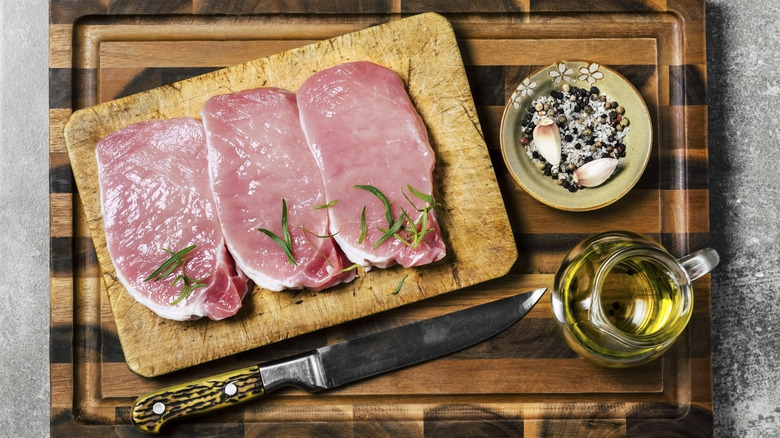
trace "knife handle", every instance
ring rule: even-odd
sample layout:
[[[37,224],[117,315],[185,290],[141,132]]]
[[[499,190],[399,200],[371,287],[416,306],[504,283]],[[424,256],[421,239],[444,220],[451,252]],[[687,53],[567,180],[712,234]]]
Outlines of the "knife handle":
[[[147,433],[159,433],[163,425],[169,421],[192,415],[201,414],[253,399],[266,393],[259,365],[253,366],[212,376],[199,381],[195,381],[167,388],[141,396],[135,401],[132,411],[132,422],[139,429]]]

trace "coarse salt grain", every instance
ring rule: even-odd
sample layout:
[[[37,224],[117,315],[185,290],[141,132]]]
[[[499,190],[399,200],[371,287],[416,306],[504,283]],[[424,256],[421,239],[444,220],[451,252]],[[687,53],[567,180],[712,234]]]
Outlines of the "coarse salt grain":
[[[551,177],[561,180],[570,182],[573,171],[588,161],[608,157],[618,158],[619,162],[618,166],[622,165],[622,157],[615,149],[619,145],[625,148],[624,140],[631,128],[627,126],[620,132],[611,125],[610,112],[615,110],[610,107],[612,103],[608,97],[604,99],[589,99],[587,105],[593,110],[588,113],[583,106],[582,110],[577,111],[577,87],[570,87],[568,91],[564,88],[559,93],[562,97],[557,99],[550,95],[538,97],[529,104],[534,110],[528,126],[536,126],[543,116],[550,116],[535,109],[546,107],[557,111],[553,117],[556,121],[560,113],[566,117],[566,123],[558,124],[561,136],[562,159],[559,165],[550,169]],[[535,142],[532,140],[526,144],[526,154],[537,163],[537,167],[544,171],[545,167],[545,162],[534,157],[534,152],[538,153]],[[590,128],[593,145],[587,144],[587,139],[582,134],[586,128]],[[602,116],[606,116],[607,122],[601,123]],[[601,145],[591,150],[599,141]],[[579,144],[580,148],[575,147]]]

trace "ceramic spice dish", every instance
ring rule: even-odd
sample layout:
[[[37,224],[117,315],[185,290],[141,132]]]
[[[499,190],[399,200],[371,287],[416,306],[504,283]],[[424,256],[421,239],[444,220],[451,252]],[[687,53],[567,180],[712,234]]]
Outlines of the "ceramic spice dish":
[[[642,175],[650,156],[652,141],[651,119],[645,102],[631,83],[614,70],[594,62],[580,61],[560,61],[538,70],[520,82],[506,105],[501,126],[501,146],[503,157],[512,176],[523,189],[535,199],[554,208],[571,211],[590,211],[612,204],[629,192]]]

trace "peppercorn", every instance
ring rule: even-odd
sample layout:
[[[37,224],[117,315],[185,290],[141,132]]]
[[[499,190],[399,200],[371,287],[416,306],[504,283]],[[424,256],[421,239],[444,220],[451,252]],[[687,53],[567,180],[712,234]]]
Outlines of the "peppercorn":
[[[592,135],[592,129],[588,127],[586,127],[585,129],[584,127],[583,134],[584,136],[589,137]]]
[[[573,163],[569,163],[566,168],[568,172],[569,171],[570,172],[575,170],[575,165]]]
[[[533,151],[532,153],[532,157],[535,159],[539,159],[540,155],[537,151]]]
[[[576,192],[577,191],[577,187],[573,184],[570,184],[568,187],[568,191],[572,193]]]
[[[544,108],[542,103],[537,103],[534,108],[537,111],[542,111]]]
[[[604,95],[600,95],[599,97],[599,101],[602,102],[606,102],[606,96]]]
[[[574,148],[578,150],[582,148],[582,147],[581,143],[577,142],[579,143],[575,143]]]
[[[624,126],[624,127],[629,125],[629,119],[627,117],[623,117],[620,122],[620,125]]]
[[[566,116],[562,115],[560,115],[557,119],[557,123],[560,125],[564,124],[568,121],[567,120]]]
[[[618,132],[622,132],[624,128],[622,124],[618,123],[615,127],[615,128]]]
[[[569,100],[573,102],[577,100],[577,97],[575,95],[571,95],[569,98]]]
[[[584,112],[589,115],[590,114],[592,114],[594,110],[592,106],[588,105],[584,107]]]
[[[590,96],[590,100],[593,101],[597,101],[599,97],[598,94],[591,94]]]
[[[625,112],[625,108],[621,106],[617,106],[616,108],[616,112],[619,114],[624,114]]]
[[[571,88],[569,84],[563,84],[562,88],[563,92],[570,92]]]
[[[548,109],[546,115],[549,117],[553,117],[555,115],[555,111],[552,109]]]
[[[571,142],[573,140],[573,136],[569,134],[567,134],[564,136],[564,140],[567,142]]]
[[[520,140],[520,144],[524,146],[528,144],[529,144],[530,141],[529,141],[528,137],[524,137]]]
[[[532,126],[528,126],[524,129],[524,133],[527,135],[532,135],[534,128]]]
[[[616,101],[612,101],[610,104],[610,108],[614,109],[618,107],[619,106],[617,102]]]

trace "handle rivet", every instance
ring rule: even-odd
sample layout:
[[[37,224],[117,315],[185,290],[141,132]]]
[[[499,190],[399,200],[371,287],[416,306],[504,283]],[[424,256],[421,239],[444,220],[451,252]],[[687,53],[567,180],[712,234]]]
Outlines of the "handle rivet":
[[[155,414],[159,415],[165,412],[166,407],[164,403],[160,402],[156,402],[153,406],[152,409]]]
[[[232,382],[227,384],[224,388],[224,393],[229,396],[234,396],[237,392],[237,386],[233,383]]]

